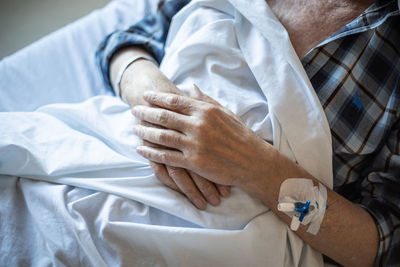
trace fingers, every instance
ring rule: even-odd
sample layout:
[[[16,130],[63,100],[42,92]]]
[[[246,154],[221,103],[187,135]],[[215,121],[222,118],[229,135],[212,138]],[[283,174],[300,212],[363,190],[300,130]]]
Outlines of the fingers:
[[[218,102],[209,96],[204,93],[198,88],[196,84],[194,84],[190,92],[191,96],[192,97],[199,100],[221,107],[226,113],[231,115],[232,116],[237,120],[240,121],[240,119],[231,111],[223,106]]]
[[[197,208],[201,209],[205,209],[207,205],[207,201],[213,205],[218,205],[220,201],[219,202],[218,190],[212,188],[213,184],[201,177],[195,179],[189,176],[189,175],[185,169],[170,166],[166,166],[162,164],[150,161],[150,165],[153,171],[156,176],[163,184],[172,189],[186,196]],[[152,147],[160,147],[145,141],[143,143]],[[210,197],[212,193],[218,197],[218,202],[214,198],[216,197]],[[206,181],[202,183],[200,182],[192,182],[197,180],[202,179]]]
[[[192,172],[189,172],[184,169],[170,166],[150,161],[150,165],[156,176],[164,185],[184,195],[199,209],[205,209],[207,205],[207,202],[214,206],[220,205],[220,195],[224,197],[229,196],[230,190],[230,186],[217,185],[198,175]],[[145,141],[143,141],[145,145],[155,147],[160,147]]]
[[[163,184],[172,189],[184,195],[198,208],[203,210],[207,207],[207,203],[201,192],[191,178],[185,169],[175,167],[162,164],[156,162],[150,161],[150,165],[153,171],[156,176]],[[142,139],[141,143],[146,146],[154,148],[165,149],[163,146],[156,144],[150,142]],[[152,127],[151,123],[144,122],[142,121],[141,125]],[[215,205],[215,201],[211,202],[211,204]]]
[[[189,141],[188,137],[184,134],[182,129],[190,128],[191,123],[189,119],[185,114],[194,115],[196,110],[200,112],[205,109],[204,105],[210,106],[217,105],[221,107],[219,103],[201,92],[195,85],[192,95],[199,100],[189,99],[185,97],[175,95],[149,92],[144,95],[144,99],[152,106],[137,106],[132,109],[133,115],[142,121],[141,125],[135,125],[134,130],[135,134],[143,140],[143,146],[137,147],[137,153],[151,161],[151,165],[156,175],[162,183],[174,190],[183,193],[198,209],[206,209],[207,202],[213,205],[220,205],[220,196],[229,196],[230,192],[230,186],[217,185],[206,179],[192,172],[188,172],[185,168],[190,168],[190,160],[185,159],[185,155],[181,152],[188,145]],[[195,107],[199,103],[203,105],[199,107]],[[172,150],[167,148],[177,149]]]
[[[135,135],[142,139],[150,142],[156,144],[176,149],[180,149],[185,146],[186,142],[185,136],[173,130],[166,129],[162,129],[140,125],[136,125],[132,128]]]
[[[161,126],[153,124],[149,122],[148,122],[138,119],[136,121],[136,125],[141,125],[149,127],[159,128],[163,128]]]
[[[212,205],[216,205],[220,204],[214,200],[210,201],[210,197],[206,197],[206,201],[203,196],[208,196],[213,193],[218,197],[218,193],[215,189],[215,192],[211,192],[204,190],[205,186],[201,187],[198,187],[198,183],[193,183],[192,178],[190,177],[185,169],[170,166],[166,166],[155,162],[150,162],[150,165],[156,176],[164,185],[186,196],[197,208],[201,209],[205,209],[207,205],[207,201]],[[144,143],[153,147],[160,147],[157,145],[151,144],[145,141]]]
[[[220,200],[219,193],[216,187],[213,183],[206,179],[192,172],[189,172],[189,173],[197,187],[208,202],[213,205],[216,206],[220,204]]]
[[[148,122],[152,124],[161,126],[170,129],[174,129],[180,131],[189,127],[189,117],[173,112],[169,110],[159,108],[139,105],[132,108],[132,114],[138,119]]]
[[[195,98],[196,99],[204,101],[209,103],[212,104],[216,105],[221,106],[218,102],[209,96],[205,94],[200,90],[196,84],[193,84],[193,86],[191,89],[190,93],[191,97]]]
[[[230,186],[217,184],[216,185],[217,188],[219,193],[224,197],[228,197],[230,194],[230,190],[231,190]]]
[[[166,166],[169,175],[175,182],[178,187],[187,198],[198,208],[203,210],[207,207],[207,203],[206,201],[185,169],[173,167],[171,166]]]
[[[176,167],[185,167],[183,166],[188,164],[187,163],[184,157],[182,152],[178,151],[160,148],[156,148],[145,146],[139,146],[135,148],[137,153],[150,161],[154,161],[154,162],[168,165]]]
[[[181,113],[186,115],[190,115],[192,110],[196,108],[200,104],[195,100],[185,96],[181,96],[173,94],[153,92],[148,91],[144,93],[143,97],[145,101],[152,105],[158,106],[164,108]]]
[[[154,173],[159,180],[166,186],[180,193],[183,193],[175,183],[174,181],[169,175],[165,165],[153,162],[150,162],[150,165]]]

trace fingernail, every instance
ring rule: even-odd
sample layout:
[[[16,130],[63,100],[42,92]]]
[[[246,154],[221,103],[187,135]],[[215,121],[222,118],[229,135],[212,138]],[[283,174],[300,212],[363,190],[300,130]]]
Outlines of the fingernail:
[[[220,198],[218,196],[212,195],[209,200],[210,200],[210,204],[213,204],[211,205],[216,206],[220,204]]]

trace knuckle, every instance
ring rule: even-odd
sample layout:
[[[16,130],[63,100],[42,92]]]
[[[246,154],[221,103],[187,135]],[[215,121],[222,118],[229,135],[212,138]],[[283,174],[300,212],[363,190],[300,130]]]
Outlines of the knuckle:
[[[167,104],[171,105],[172,106],[178,106],[180,103],[180,97],[177,95],[169,95],[171,96],[167,96],[166,99]]]
[[[213,116],[217,115],[220,111],[220,108],[218,106],[211,104],[207,104],[206,106],[205,104],[204,111],[205,115],[209,116]]]
[[[156,95],[150,94],[152,95],[147,95],[147,98],[152,102],[154,102],[158,100],[158,97]]]
[[[178,135],[173,135],[171,138],[172,141],[174,145],[179,145],[183,143],[183,141],[182,136]]]
[[[200,186],[201,188],[201,190],[206,197],[209,197],[214,195],[215,191],[212,184],[206,181],[203,181]],[[203,177],[202,179],[204,179]]]
[[[164,124],[168,123],[169,119],[169,114],[165,111],[160,111],[158,114],[157,112],[156,119],[159,123]]]
[[[201,119],[194,121],[195,126],[194,127],[197,133],[197,134],[201,135],[201,134],[206,132],[208,127],[207,123],[203,120]]]
[[[198,198],[198,193],[195,189],[191,188],[185,188],[184,192],[187,197],[192,200],[194,200]]]
[[[157,137],[161,142],[165,143],[169,139],[167,133],[163,132],[165,131],[160,131],[162,132],[159,132]]]
[[[159,181],[164,185],[178,192],[180,192],[180,190],[172,178],[169,172],[170,167],[168,167],[168,171],[167,172],[166,166],[158,163],[151,162],[150,164],[152,168],[154,173]]]
[[[202,133],[198,133],[195,140],[191,140],[190,145],[192,147],[192,151],[196,159],[201,157],[201,155],[208,153],[209,148],[207,144],[209,143],[207,142],[205,142],[204,139],[204,134]]]
[[[181,168],[173,167],[169,167],[168,170],[169,175],[172,177],[176,178],[180,177],[183,173],[182,174],[183,170]]]
[[[167,156],[166,152],[160,152],[158,156],[158,157],[161,162],[166,163],[168,159],[168,154]]]
[[[181,136],[178,135],[173,132],[161,132],[158,137],[161,142],[167,145],[177,145],[181,144],[182,140]]]
[[[211,196],[214,193],[215,189],[214,185],[210,182],[206,180],[204,179],[206,178],[201,178],[204,180],[203,187],[207,193],[208,192]]]

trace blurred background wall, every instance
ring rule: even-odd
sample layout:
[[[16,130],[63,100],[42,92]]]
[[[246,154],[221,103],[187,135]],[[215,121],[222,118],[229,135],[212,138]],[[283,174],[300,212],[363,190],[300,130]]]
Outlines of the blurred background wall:
[[[0,59],[15,52],[36,40],[57,29],[81,17],[95,9],[100,8],[107,4],[111,0],[0,0]]]

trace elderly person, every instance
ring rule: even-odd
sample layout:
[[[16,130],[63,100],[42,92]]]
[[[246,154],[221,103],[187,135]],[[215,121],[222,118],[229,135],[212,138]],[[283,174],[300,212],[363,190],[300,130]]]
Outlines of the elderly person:
[[[300,227],[298,234],[303,240],[319,251],[340,264],[354,266],[383,265],[388,266],[400,263],[399,244],[400,201],[397,192],[400,187],[400,51],[397,45],[400,41],[400,20],[398,2],[391,0],[351,0],[329,1],[269,0],[268,4],[285,27],[322,104],[331,129],[333,145],[334,190],[328,190],[327,211],[318,234],[313,236]],[[229,185],[237,186],[258,198],[285,222],[290,224],[290,218],[276,209],[280,186],[287,178],[302,177],[317,180],[299,166],[282,155],[269,144],[260,139],[220,105],[198,91],[198,95],[210,103],[205,107],[195,100],[187,97],[166,78],[152,61],[151,56],[159,62],[164,54],[163,48],[171,17],[190,1],[159,1],[159,12],[151,15],[126,31],[115,32],[104,41],[96,55],[107,85],[112,87],[133,109],[134,114],[145,126],[136,129],[136,134],[144,140],[138,152],[150,160],[153,170],[163,183],[187,196],[198,208],[204,209],[207,203],[218,205],[221,196],[229,196]],[[163,108],[169,110],[169,116],[162,121],[158,121]],[[143,109],[141,105],[157,105],[159,109]],[[160,131],[168,136],[167,140],[158,138]],[[221,121],[225,121],[223,130],[219,127]]]

